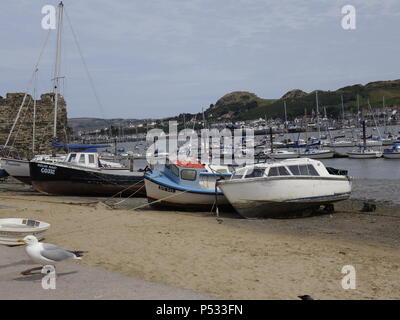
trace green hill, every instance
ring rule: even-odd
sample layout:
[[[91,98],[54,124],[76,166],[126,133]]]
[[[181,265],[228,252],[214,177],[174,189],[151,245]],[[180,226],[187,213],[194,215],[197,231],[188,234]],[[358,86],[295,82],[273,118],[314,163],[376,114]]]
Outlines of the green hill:
[[[205,111],[205,116],[209,121],[238,120],[248,120],[267,117],[268,118],[282,118],[284,114],[284,100],[286,101],[288,118],[290,119],[304,114],[306,110],[309,115],[312,109],[316,109],[315,91],[308,93],[295,89],[287,93],[279,99],[267,99],[261,98],[253,93],[240,91],[227,94],[218,100],[215,104],[211,104],[209,108]],[[341,96],[343,95],[344,104],[347,111],[351,110],[356,112],[357,108],[357,95],[359,95],[360,109],[368,108],[367,100],[370,100],[372,108],[382,107],[382,98],[385,97],[385,105],[388,106],[400,105],[400,80],[394,80],[392,81],[384,81],[372,82],[365,85],[358,84],[341,88],[335,91],[328,91],[318,90],[320,111],[322,114],[322,108],[326,108],[329,117],[339,117],[341,113]],[[201,114],[198,114],[198,119],[201,119]]]

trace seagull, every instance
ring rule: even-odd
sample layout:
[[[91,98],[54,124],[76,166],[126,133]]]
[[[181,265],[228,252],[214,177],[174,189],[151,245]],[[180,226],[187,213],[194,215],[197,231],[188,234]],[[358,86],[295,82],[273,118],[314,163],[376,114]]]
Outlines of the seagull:
[[[84,252],[85,251],[74,251],[62,248],[57,246],[53,244],[45,243],[40,243],[36,237],[32,235],[28,235],[22,239],[19,239],[18,242],[22,242],[26,244],[26,248],[25,249],[27,254],[34,263],[42,265],[39,267],[31,269],[22,272],[23,275],[27,275],[31,273],[31,271],[37,270],[41,270],[43,266],[48,265],[54,266],[58,263],[70,259],[76,259],[80,260]]]

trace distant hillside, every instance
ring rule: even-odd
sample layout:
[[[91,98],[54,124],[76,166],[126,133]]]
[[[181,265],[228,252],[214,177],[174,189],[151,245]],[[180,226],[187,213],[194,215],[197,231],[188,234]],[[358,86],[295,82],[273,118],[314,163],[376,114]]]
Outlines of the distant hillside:
[[[284,113],[284,100],[286,100],[288,117],[291,118],[305,114],[305,109],[309,115],[313,109],[316,109],[315,91],[308,93],[297,89],[288,92],[279,99],[267,99],[261,98],[250,92],[233,92],[225,95],[209,107],[205,112],[206,117],[210,120],[221,120],[225,119],[236,120],[248,120],[267,117],[270,118],[283,117]],[[341,88],[335,91],[326,91],[318,90],[319,103],[321,114],[325,106],[329,117],[338,117],[341,112],[341,96],[342,94],[346,110],[356,110],[357,106],[357,93],[359,96],[360,104],[360,108],[368,108],[367,102],[369,98],[372,108],[382,107],[382,100],[384,95],[386,106],[400,105],[400,80],[394,80],[392,81],[384,81],[372,82],[365,85],[358,84]]]
[[[130,125],[130,124],[143,122],[146,120],[132,119],[124,119],[120,118],[114,119],[89,118],[88,118],[68,118],[68,124],[73,130],[75,132],[82,130],[92,130],[108,128],[112,126],[115,127],[121,126],[126,127]]]
[[[299,89],[295,89],[288,92],[278,99],[267,99],[258,97],[256,94],[244,91],[237,91],[226,94],[208,107],[204,112],[206,119],[211,122],[226,121],[250,120],[267,117],[268,118],[282,118],[284,115],[284,102],[286,100],[288,120],[295,118],[293,117],[304,115],[305,111],[309,114],[316,109],[315,91],[307,93]],[[345,110],[354,112],[357,108],[357,95],[359,95],[360,105],[361,109],[368,108],[367,100],[370,100],[372,108],[382,107],[382,98],[385,97],[385,106],[400,106],[400,80],[394,80],[392,81],[382,81],[372,82],[365,85],[358,84],[344,87],[334,91],[328,91],[318,90],[320,113],[323,114],[323,108],[326,108],[328,116],[337,118],[341,117],[341,95],[343,95]],[[112,126],[122,126],[126,127],[133,123],[145,122],[146,119],[141,120],[135,119],[109,119],[87,118],[73,118],[68,120],[69,125],[74,131],[100,129]],[[203,118],[202,111],[196,114],[185,113],[164,120],[170,120],[174,119],[183,122],[183,120],[189,121],[195,117],[199,121]]]

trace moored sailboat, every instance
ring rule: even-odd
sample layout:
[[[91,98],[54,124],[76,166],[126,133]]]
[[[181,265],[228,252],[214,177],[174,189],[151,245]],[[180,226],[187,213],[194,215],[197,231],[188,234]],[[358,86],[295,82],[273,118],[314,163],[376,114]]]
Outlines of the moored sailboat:
[[[367,148],[366,130],[366,126],[365,119],[362,124],[363,124],[363,143],[359,145],[359,149],[358,150],[354,150],[350,152],[346,152],[349,158],[358,159],[372,159],[379,158],[382,156],[382,152]]]

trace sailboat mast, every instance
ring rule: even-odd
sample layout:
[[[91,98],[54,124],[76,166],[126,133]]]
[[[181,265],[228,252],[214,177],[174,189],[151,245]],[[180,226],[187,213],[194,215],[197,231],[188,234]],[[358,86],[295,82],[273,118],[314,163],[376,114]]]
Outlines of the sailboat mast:
[[[58,6],[57,27],[57,31],[56,52],[56,56],[54,76],[54,91],[55,95],[54,116],[54,128],[53,137],[56,138],[57,136],[57,123],[58,107],[59,85],[60,76],[61,62],[61,42],[62,38],[63,16],[63,9],[64,5],[61,1]]]
[[[366,143],[366,122],[364,119],[362,124],[363,126],[363,146],[365,150],[367,144]]]
[[[359,94],[357,94],[357,128],[359,123],[360,117],[360,109],[359,98]]]
[[[286,130],[287,128],[287,111],[286,100],[284,100],[284,110],[285,120],[285,124],[284,126]]]
[[[320,128],[319,113],[319,106],[318,95],[318,91],[316,91],[316,104],[317,120],[317,125],[319,137],[320,140],[321,137]]]
[[[341,96],[342,114],[342,127],[344,127],[345,119],[344,111],[344,107],[343,94]]]
[[[37,96],[36,98],[37,90],[37,74],[38,70],[36,67],[34,79],[33,99],[33,119],[32,138],[32,154],[35,155],[35,148],[36,130],[36,104]]]

